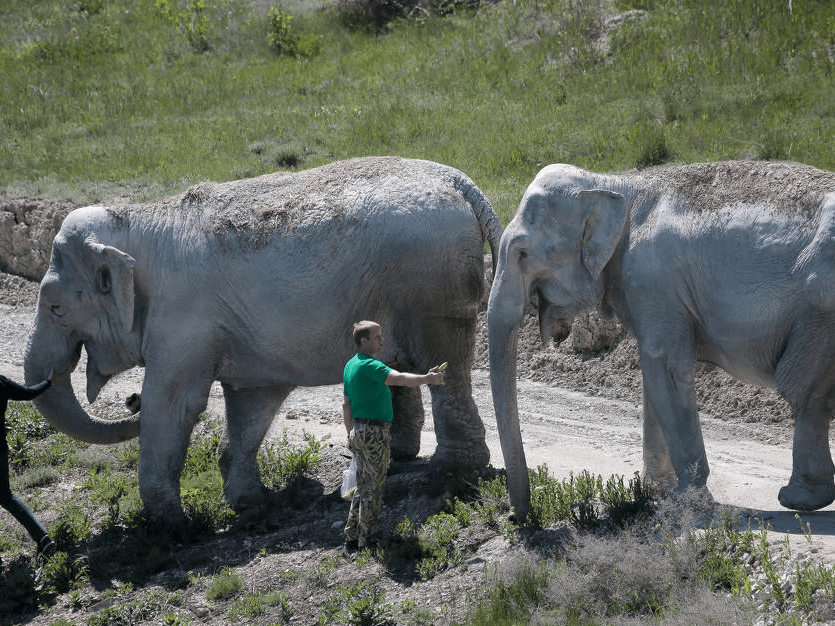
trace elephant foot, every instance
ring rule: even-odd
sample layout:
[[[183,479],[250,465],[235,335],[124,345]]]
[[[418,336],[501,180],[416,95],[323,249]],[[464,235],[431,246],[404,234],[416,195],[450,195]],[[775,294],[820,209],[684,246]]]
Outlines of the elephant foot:
[[[677,504],[692,512],[699,513],[709,513],[716,509],[717,504],[710,491],[706,486],[694,486],[692,485],[685,488],[674,490],[671,494],[671,499]]]
[[[792,477],[788,485],[781,488],[778,495],[778,500],[783,507],[794,510],[805,511],[813,511],[824,507],[835,501],[835,484],[830,480],[824,483],[811,483]]]
[[[653,485],[656,489],[662,493],[669,493],[675,491],[678,485],[678,480],[674,472],[670,471],[660,471],[656,468],[645,465],[644,474],[645,481]]]
[[[484,441],[479,441],[466,446],[460,446],[452,447],[439,445],[430,461],[431,468],[453,468],[462,466],[477,469],[485,468],[489,464],[490,458],[490,453],[489,449]]]
[[[267,493],[267,489],[259,479],[258,481],[253,481],[239,482],[236,484],[231,484],[227,481],[224,485],[224,495],[229,505],[234,511],[239,512],[243,511],[256,505],[263,500],[264,495]]]

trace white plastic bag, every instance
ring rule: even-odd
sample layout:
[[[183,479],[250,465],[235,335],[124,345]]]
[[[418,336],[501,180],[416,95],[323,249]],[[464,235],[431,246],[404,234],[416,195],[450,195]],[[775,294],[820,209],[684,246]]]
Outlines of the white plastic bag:
[[[348,469],[344,470],[343,475],[343,480],[341,490],[341,495],[344,500],[352,500],[356,488],[357,476],[357,466],[355,457],[352,457],[350,465]]]

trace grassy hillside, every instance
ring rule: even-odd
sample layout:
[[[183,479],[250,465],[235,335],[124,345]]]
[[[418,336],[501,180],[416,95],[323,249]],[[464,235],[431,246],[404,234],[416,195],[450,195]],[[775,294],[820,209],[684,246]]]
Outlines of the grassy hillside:
[[[200,180],[227,180],[283,169],[312,167],[335,159],[374,154],[393,154],[438,160],[465,170],[487,193],[506,222],[524,188],[543,164],[562,161],[608,171],[668,161],[687,162],[736,158],[789,159],[835,170],[835,4],[824,0],[618,0],[506,0],[468,10],[461,5],[442,18],[432,11],[412,11],[421,19],[399,19],[381,28],[360,28],[336,4],[285,3],[271,12],[269,2],[219,0],[85,0],[78,2],[0,0],[0,194],[97,201],[121,194],[137,200],[172,192]]]

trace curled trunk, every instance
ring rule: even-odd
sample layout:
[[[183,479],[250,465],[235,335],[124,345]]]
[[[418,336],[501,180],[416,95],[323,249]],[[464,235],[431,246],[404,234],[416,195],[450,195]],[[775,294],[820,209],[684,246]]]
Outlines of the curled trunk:
[[[58,430],[74,438],[91,443],[103,444],[116,443],[134,438],[139,435],[139,415],[117,420],[103,420],[90,415],[83,409],[74,392],[70,376],[78,361],[78,350],[67,359],[66,355],[62,355],[61,362],[48,358],[54,351],[54,344],[43,350],[38,347],[42,345],[41,336],[37,327],[30,339],[24,367],[26,385],[34,385],[48,378],[51,372],[56,371],[52,380],[52,386],[34,400],[36,406],[46,420]]]

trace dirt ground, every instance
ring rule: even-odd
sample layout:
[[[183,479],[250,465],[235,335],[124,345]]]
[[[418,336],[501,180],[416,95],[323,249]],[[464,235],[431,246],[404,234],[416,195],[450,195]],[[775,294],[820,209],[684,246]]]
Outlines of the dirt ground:
[[[596,354],[576,354],[567,341],[559,346],[541,347],[534,318],[527,320],[520,339],[519,403],[528,467],[546,464],[557,478],[585,470],[604,475],[621,474],[628,477],[642,469],[641,432],[641,381],[634,341],[627,336],[612,349]],[[718,505],[735,506],[751,516],[754,528],[759,520],[768,522],[776,534],[775,543],[788,536],[793,547],[835,565],[835,505],[800,517],[811,529],[811,544],[794,512],[781,508],[776,494],[791,474],[792,422],[786,406],[772,391],[742,385],[716,369],[702,368],[697,375],[702,427],[711,471],[708,485]],[[213,558],[241,567],[259,581],[268,575],[258,568],[284,568],[330,553],[337,554],[347,505],[336,498],[329,501],[318,526],[294,526],[285,519],[267,522],[267,532],[254,535],[242,556],[240,546],[223,545],[231,539],[219,538],[212,551],[229,556]],[[491,566],[508,557],[508,541],[495,532],[474,539],[464,567],[451,569],[427,583],[394,585],[387,593],[389,602],[400,597],[440,607],[436,624],[448,623],[464,608],[466,595],[478,586]],[[321,486],[325,494],[337,489],[348,455],[340,413],[341,393],[339,386],[296,389],[279,413],[269,436],[281,435],[282,431],[313,433],[318,438],[329,437],[332,470]],[[38,284],[7,274],[0,274],[0,374],[22,381],[26,341],[34,316]],[[492,466],[504,467],[493,412],[487,364],[486,332],[483,313],[473,377],[473,395],[486,428]],[[400,468],[389,480],[396,497],[386,499],[387,523],[395,524],[408,504],[412,515],[424,505],[427,515],[438,511],[438,502],[416,501],[408,496],[409,469]],[[109,382],[93,409],[99,413],[120,414],[125,397],[141,387],[142,371],[136,368]],[[424,389],[427,414],[419,456],[430,456],[435,445],[428,394]],[[189,608],[204,624],[216,621],[204,600],[190,600]],[[216,385],[211,396],[208,412],[223,415],[222,394]],[[269,547],[280,561],[267,565],[269,558],[253,556],[262,548]],[[83,362],[75,374],[74,386],[79,392],[84,389]],[[50,623],[56,615],[33,616],[27,623]]]

